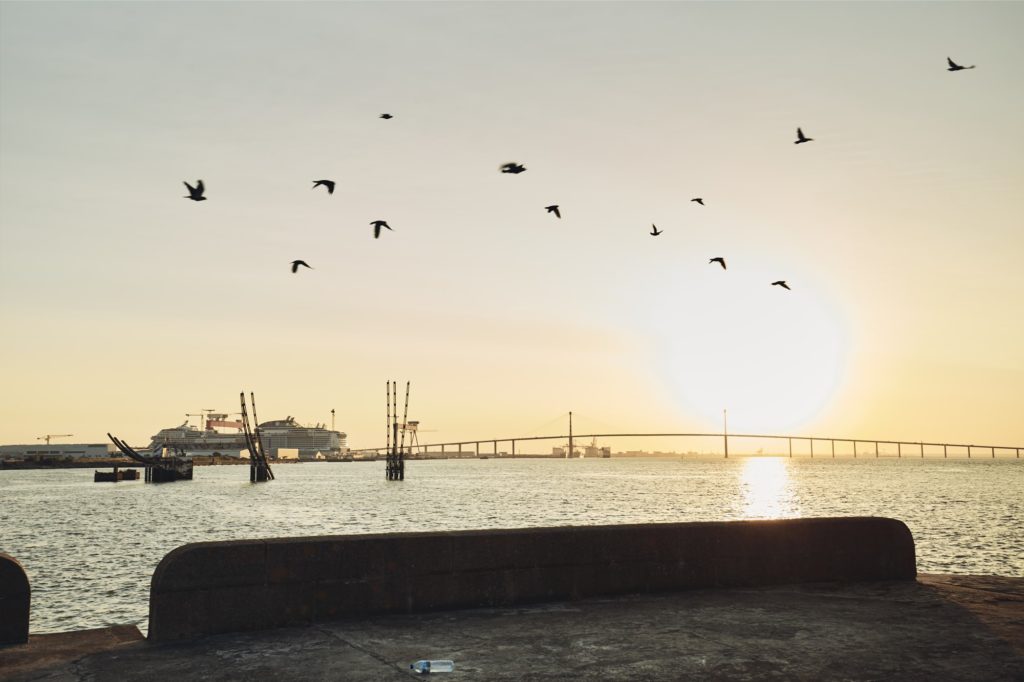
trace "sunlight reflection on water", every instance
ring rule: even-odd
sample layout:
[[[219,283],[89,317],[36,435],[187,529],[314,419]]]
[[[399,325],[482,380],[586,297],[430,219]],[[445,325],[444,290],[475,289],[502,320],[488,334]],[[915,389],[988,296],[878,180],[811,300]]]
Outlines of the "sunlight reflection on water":
[[[770,519],[799,516],[799,511],[793,507],[793,494],[789,477],[789,460],[779,457],[767,457],[765,458],[748,458],[743,461],[740,490],[745,502],[744,518],[757,519]]]

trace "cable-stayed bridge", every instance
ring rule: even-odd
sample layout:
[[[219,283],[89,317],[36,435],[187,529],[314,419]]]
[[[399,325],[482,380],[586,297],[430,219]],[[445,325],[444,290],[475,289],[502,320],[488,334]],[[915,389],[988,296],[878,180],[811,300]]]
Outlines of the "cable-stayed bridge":
[[[599,439],[621,439],[670,438],[685,441],[706,443],[717,439],[720,444],[719,455],[728,458],[731,450],[734,456],[756,454],[742,451],[744,444],[769,442],[779,444],[778,450],[763,454],[794,457],[891,457],[903,458],[916,457],[1014,458],[1019,459],[1024,446],[896,440],[889,439],[767,434],[711,433],[595,433],[535,436],[474,439],[435,443],[412,443],[404,447],[406,456],[467,456],[467,452],[478,457],[525,455],[522,448],[525,443],[548,441],[568,443],[564,456],[573,458],[580,441],[595,441]],[[369,448],[360,451],[380,455],[387,452],[388,448]],[[837,442],[841,448],[837,454]],[[798,450],[794,454],[794,443]]]

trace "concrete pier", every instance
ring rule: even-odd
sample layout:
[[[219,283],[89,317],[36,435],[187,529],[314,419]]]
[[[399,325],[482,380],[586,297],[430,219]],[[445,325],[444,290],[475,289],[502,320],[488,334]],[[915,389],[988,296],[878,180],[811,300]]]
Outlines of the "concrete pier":
[[[454,659],[453,680],[742,680],[779,679],[1024,680],[1024,578],[969,576],[916,576],[913,540],[904,523],[882,517],[530,529],[296,538],[185,545],[167,555],[152,577],[150,638],[129,625],[79,632],[31,636],[27,643],[0,646],[0,681],[119,680],[399,680],[414,676],[407,665],[419,659]],[[16,613],[27,619],[28,601]]]
[[[156,641],[186,639],[222,633],[318,623],[355,616],[525,604],[621,594],[830,581],[912,580],[915,575],[915,549],[909,529],[899,520],[868,517],[537,528],[501,530],[309,537],[188,544],[169,553],[155,570],[151,589],[149,639]]]
[[[422,658],[451,658],[457,667],[442,680],[597,680],[631,682],[647,680],[869,680],[1018,681],[1024,678],[1024,579],[922,575],[915,581],[803,585],[707,590],[600,598],[526,606],[371,617],[278,630],[221,635],[188,642],[150,643],[134,627],[32,637],[29,644],[0,649],[0,678],[10,682],[104,680],[130,682],[268,680],[324,681],[405,680],[416,678],[407,665]]]

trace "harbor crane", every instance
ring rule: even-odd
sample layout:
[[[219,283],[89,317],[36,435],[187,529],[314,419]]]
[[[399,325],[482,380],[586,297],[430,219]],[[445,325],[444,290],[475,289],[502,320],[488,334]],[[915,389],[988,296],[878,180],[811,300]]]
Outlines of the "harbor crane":
[[[200,422],[199,426],[201,430],[206,428],[206,423],[212,413],[216,413],[216,409],[203,408],[200,413],[186,413],[186,417],[200,417]]]
[[[410,455],[417,451],[419,444],[417,434],[427,432],[436,432],[436,429],[419,429],[420,421],[408,420],[399,425],[399,429],[402,433],[404,442],[404,433],[410,433],[410,442],[408,451]]]
[[[72,437],[74,434],[48,434],[37,438],[37,440],[44,440],[47,445],[49,445],[51,438],[55,438]]]

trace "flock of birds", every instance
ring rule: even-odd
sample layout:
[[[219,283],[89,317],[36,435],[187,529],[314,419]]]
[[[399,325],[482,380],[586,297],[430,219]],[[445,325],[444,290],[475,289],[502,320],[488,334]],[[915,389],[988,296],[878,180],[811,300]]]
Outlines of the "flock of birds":
[[[195,201],[204,201],[208,198],[204,196],[205,188],[203,181],[199,179],[195,187],[184,181],[189,194],[186,198]],[[508,162],[499,167],[500,172],[506,174],[519,174],[528,170],[525,166],[516,162]],[[393,231],[385,220],[374,220],[370,224],[373,228],[373,235],[375,239],[379,238],[382,229]],[[323,186],[329,194],[333,194],[336,185],[335,181],[328,179],[314,180],[312,189]],[[947,71],[954,72],[963,70],[974,69],[975,65],[963,66],[954,62],[951,58],[947,57],[948,66]],[[797,137],[793,144],[801,144],[814,141],[814,138],[807,137],[799,126],[796,131]],[[559,204],[544,206],[547,213],[552,214],[557,218],[562,218]],[[293,260],[291,264],[291,272],[296,273],[300,267],[313,268],[303,260]],[[709,259],[709,264],[719,264],[724,271],[728,268],[724,257],[714,257]],[[785,279],[771,282],[771,286],[778,286],[787,290],[791,290]],[[652,223],[652,230],[649,235],[656,237],[662,234],[664,230],[660,230]],[[378,117],[387,121],[395,117],[391,113],[383,113]],[[689,201],[704,206],[704,201],[702,197],[695,197]]]

